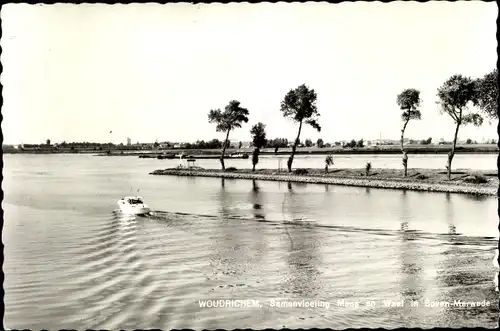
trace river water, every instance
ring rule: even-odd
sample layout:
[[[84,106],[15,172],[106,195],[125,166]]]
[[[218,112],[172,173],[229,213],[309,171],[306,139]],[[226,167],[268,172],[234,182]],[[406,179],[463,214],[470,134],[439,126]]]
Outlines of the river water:
[[[210,178],[151,176],[149,172],[165,165],[165,160],[140,159],[135,157],[98,157],[87,155],[4,155],[4,222],[3,235],[4,251],[5,327],[38,329],[85,328],[123,329],[148,328],[215,328],[402,327],[497,327],[499,294],[494,291],[492,258],[498,242],[497,199],[489,197],[349,187]],[[146,217],[127,217],[116,212],[116,201],[123,195],[142,195],[154,212]],[[243,299],[258,300],[257,306],[240,308],[202,308],[199,300]],[[456,301],[485,301],[489,307],[430,306],[426,303]],[[273,302],[299,304],[315,301],[320,307],[274,307]],[[405,307],[384,307],[384,300],[405,300]],[[408,302],[419,302],[418,308]]]
[[[334,164],[332,168],[364,168],[367,162],[371,162],[373,168],[381,168],[398,169],[402,168],[402,156],[397,154],[355,154],[348,155],[338,154],[333,154]],[[452,165],[453,169],[467,169],[488,170],[497,169],[497,154],[455,154]],[[447,154],[409,154],[408,168],[440,169],[444,170],[447,163]],[[297,155],[294,159],[293,168],[323,168],[325,163],[325,155]],[[282,168],[286,168],[287,155],[278,156],[270,155],[261,155],[259,158],[258,168],[277,168],[281,165]],[[251,158],[247,159],[231,159],[225,160],[226,167],[235,167],[240,169],[252,167]],[[197,159],[195,165],[207,168],[220,168],[219,160],[215,159]],[[161,163],[154,163],[161,167],[173,167],[181,164],[186,165],[187,160],[181,160],[177,159],[169,160],[157,160]]]

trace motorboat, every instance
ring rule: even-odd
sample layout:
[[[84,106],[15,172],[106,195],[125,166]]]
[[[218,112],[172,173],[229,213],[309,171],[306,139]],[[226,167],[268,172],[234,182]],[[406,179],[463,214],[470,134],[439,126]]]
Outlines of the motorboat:
[[[120,209],[124,214],[141,215],[148,214],[150,211],[149,207],[143,202],[143,198],[142,197],[134,196],[129,196],[121,199],[117,202],[118,205]]]
[[[240,153],[234,152],[236,153],[233,153],[229,156],[232,158],[248,159],[249,157],[247,153]]]

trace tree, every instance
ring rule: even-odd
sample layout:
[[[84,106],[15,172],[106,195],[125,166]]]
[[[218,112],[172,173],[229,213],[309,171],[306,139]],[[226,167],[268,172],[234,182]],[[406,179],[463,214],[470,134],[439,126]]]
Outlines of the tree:
[[[47,139],[46,141],[46,145],[50,145],[51,143],[50,139]]]
[[[264,147],[267,143],[265,128],[265,124],[264,124],[260,122],[254,125],[253,125],[250,131],[252,138],[252,142],[255,147],[260,149]]]
[[[498,112],[497,108],[498,96],[498,70],[494,69],[492,72],[487,74],[482,78],[476,80],[476,86],[477,100],[475,100],[475,104],[481,109],[490,120],[494,119],[498,119]]]
[[[260,122],[254,125],[253,125],[250,131],[250,132],[252,136],[252,142],[255,148],[253,152],[252,158],[252,162],[253,166],[252,171],[255,171],[255,167],[259,160],[260,149],[264,147],[266,145],[267,141],[266,137],[265,126],[263,123]]]
[[[418,108],[420,105],[420,91],[410,88],[411,89],[406,89],[397,96],[397,103],[402,111],[401,118],[403,122],[403,126],[401,130],[401,151],[403,155],[404,176],[407,177],[407,166],[408,158],[407,153],[404,148],[404,136],[405,130],[410,120],[421,120],[421,113]]]
[[[214,110],[210,110],[208,117],[209,123],[216,123],[216,132],[226,132],[226,136],[221,153],[220,161],[222,170],[225,170],[224,157],[225,151],[229,143],[229,135],[231,131],[237,128],[241,128],[242,123],[248,123],[248,118],[249,112],[247,109],[240,107],[240,102],[235,100],[231,100],[223,112],[219,109]]]
[[[429,145],[431,143],[432,139],[430,136],[429,138],[421,140],[420,143],[422,145]]]
[[[212,139],[212,140],[205,143],[205,147],[203,148],[211,149],[215,149],[222,148],[222,142],[220,140],[216,139]]]
[[[439,86],[437,95],[439,99],[438,104],[440,108],[440,112],[449,115],[455,123],[456,127],[455,129],[454,138],[450,152],[448,153],[447,176],[449,181],[451,178],[451,168],[452,162],[455,152],[457,139],[460,126],[463,125],[472,124],[479,127],[482,124],[483,120],[482,116],[477,113],[469,112],[468,108],[469,104],[477,104],[477,93],[475,83],[471,78],[460,75],[452,75],[440,88]]]
[[[325,173],[328,173],[328,170],[329,166],[333,165],[334,163],[332,155],[328,155],[327,157],[326,155],[325,162]]]
[[[240,140],[238,147],[238,149],[241,149],[242,147],[242,143]]]
[[[308,147],[312,147],[313,144],[311,139],[306,139],[305,142],[305,146]]]
[[[293,160],[300,137],[301,130],[304,123],[310,125],[319,132],[322,130],[318,122],[319,113],[318,113],[316,104],[317,96],[314,89],[310,89],[304,84],[296,88],[291,90],[285,95],[284,99],[281,103],[281,111],[284,117],[290,119],[299,124],[298,134],[292,147],[292,152],[287,162],[288,170],[290,173],[292,170],[292,166]]]
[[[351,148],[355,147],[357,143],[353,138],[351,141],[344,144],[344,147]]]
[[[363,139],[361,139],[357,142],[356,143],[356,147],[360,147],[360,148],[364,147],[364,143]]]
[[[269,148],[286,148],[288,145],[288,140],[285,138],[277,138],[273,139],[269,139],[266,144],[265,146],[266,146]]]
[[[318,148],[322,148],[324,147],[324,143],[323,139],[319,138],[317,141],[317,146]]]

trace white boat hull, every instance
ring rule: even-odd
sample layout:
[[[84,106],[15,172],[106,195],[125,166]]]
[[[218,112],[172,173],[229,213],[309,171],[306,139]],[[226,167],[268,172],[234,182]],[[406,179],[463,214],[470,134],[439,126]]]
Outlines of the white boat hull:
[[[142,215],[150,213],[150,210],[148,206],[144,204],[138,205],[132,205],[124,202],[120,200],[118,203],[118,206],[122,213],[132,215]]]

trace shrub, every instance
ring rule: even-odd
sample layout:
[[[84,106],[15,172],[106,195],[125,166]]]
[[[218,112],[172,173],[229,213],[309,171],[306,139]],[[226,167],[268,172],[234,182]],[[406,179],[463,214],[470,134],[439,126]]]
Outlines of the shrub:
[[[417,179],[422,180],[428,179],[429,177],[423,174],[420,174],[416,176]]]
[[[327,157],[326,155],[325,162],[325,173],[329,172],[328,171],[329,166],[332,166],[334,164],[333,157],[332,155],[328,155]]]
[[[308,174],[308,170],[307,169],[299,168],[300,169],[296,169],[294,172],[294,174],[299,175],[303,175]]]
[[[224,171],[229,172],[233,172],[237,170],[237,168],[233,167],[229,167]]]

